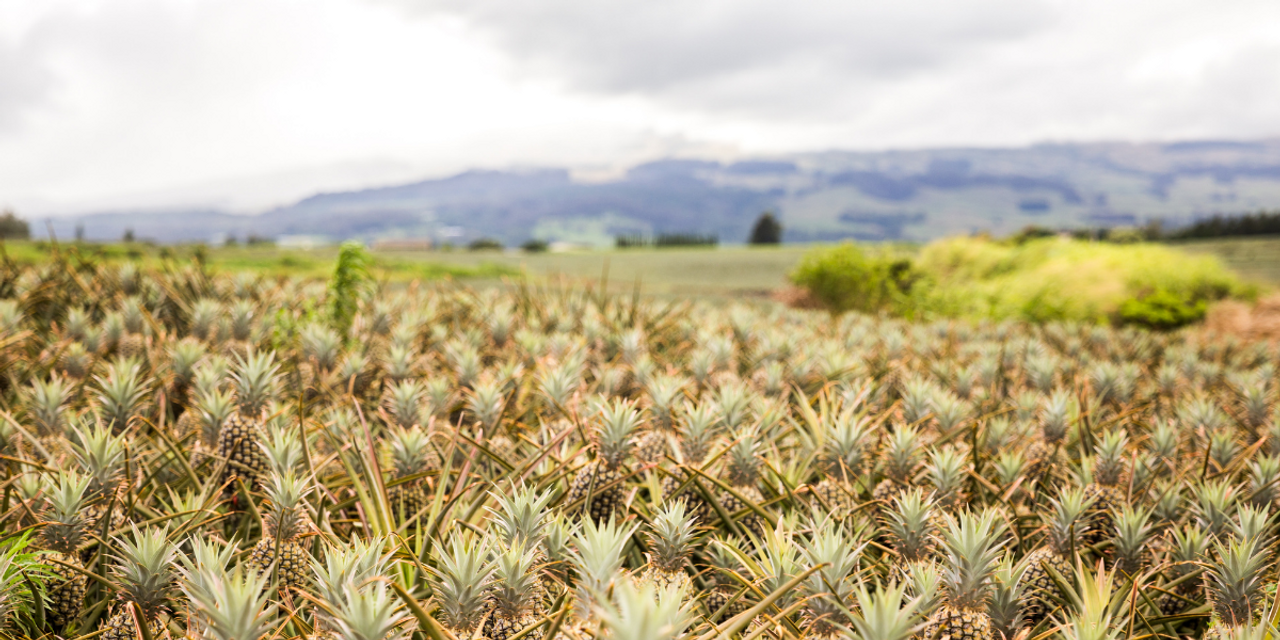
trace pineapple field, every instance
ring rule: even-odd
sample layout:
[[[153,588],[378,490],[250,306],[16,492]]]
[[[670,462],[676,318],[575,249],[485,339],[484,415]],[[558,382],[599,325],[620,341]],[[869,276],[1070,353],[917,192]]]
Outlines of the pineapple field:
[[[525,282],[478,290],[448,282],[379,283],[359,251],[347,246],[324,278],[213,272],[201,263],[141,266],[60,255],[38,264],[0,263],[0,637],[133,639],[714,640],[1089,640],[1277,637],[1276,507],[1280,504],[1280,418],[1276,410],[1277,346],[1188,330],[1160,333],[1087,324],[905,320],[793,310],[774,304],[645,298],[581,286],[541,286]]]

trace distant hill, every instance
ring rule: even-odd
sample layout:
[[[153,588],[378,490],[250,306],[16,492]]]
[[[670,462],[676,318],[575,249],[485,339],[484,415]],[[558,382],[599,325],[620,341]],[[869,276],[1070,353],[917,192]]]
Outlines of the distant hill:
[[[755,159],[727,164],[696,160],[666,160],[637,165],[619,179],[605,182],[577,182],[567,170],[471,171],[447,178],[349,192],[316,194],[289,206],[246,217],[215,211],[120,211],[51,220],[56,234],[69,238],[80,224],[89,239],[116,239],[129,227],[140,237],[161,241],[206,240],[218,234],[272,236],[298,234],[365,239],[427,236],[459,242],[490,236],[512,245],[529,238],[601,244],[622,233],[690,232],[716,234],[726,243],[743,242],[755,217],[766,209],[780,213],[786,242],[841,239],[922,241],[948,234],[984,231],[1005,235],[1029,224],[1057,227],[1136,225],[1158,217],[1173,227],[1214,214],[1280,208],[1280,140],[1258,141],[1202,141],[1167,144],[1048,144],[1006,149],[947,149],[871,152],[834,151]]]

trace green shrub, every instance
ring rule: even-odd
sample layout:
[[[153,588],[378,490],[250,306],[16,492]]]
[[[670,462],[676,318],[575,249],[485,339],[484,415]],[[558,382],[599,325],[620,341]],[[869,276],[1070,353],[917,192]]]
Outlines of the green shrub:
[[[853,244],[847,242],[837,246],[817,248],[806,253],[788,278],[797,286],[806,289],[832,312],[858,311],[868,313],[886,311],[911,316],[916,308],[911,299],[913,286],[919,279],[910,259],[885,252],[867,252]]]
[[[1187,254],[1171,247],[1147,243],[1119,244],[1080,241],[1062,238],[1027,238],[1016,244],[968,237],[942,240],[925,245],[914,261],[884,253],[867,253],[850,244],[815,249],[806,254],[790,278],[832,311],[890,312],[907,316],[1016,319],[1034,322],[1070,321],[1142,326],[1155,329],[1171,329],[1202,320],[1210,303],[1227,298],[1253,298],[1258,291],[1223,266],[1217,257]]]

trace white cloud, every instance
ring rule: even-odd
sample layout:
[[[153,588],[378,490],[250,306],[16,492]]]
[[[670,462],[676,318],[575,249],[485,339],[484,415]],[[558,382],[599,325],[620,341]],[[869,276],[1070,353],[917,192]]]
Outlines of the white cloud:
[[[726,155],[824,148],[1020,144],[1044,140],[1155,139],[1280,135],[1272,106],[1280,101],[1280,4],[1269,1],[935,0],[836,3],[801,0],[541,0],[10,0],[0,5],[0,202],[43,213],[135,204],[192,203],[255,210],[323,189],[349,188],[483,166],[569,164],[601,174],[623,163],[673,153]]]

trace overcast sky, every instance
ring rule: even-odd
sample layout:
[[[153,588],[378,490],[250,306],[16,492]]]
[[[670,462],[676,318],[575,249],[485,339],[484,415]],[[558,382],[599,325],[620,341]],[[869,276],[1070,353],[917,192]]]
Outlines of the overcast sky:
[[[202,204],[249,212],[314,192],[399,182],[477,167],[572,166],[586,176],[604,176],[633,162],[669,156],[722,158],[836,148],[853,149],[967,145],[996,146],[1058,141],[1250,138],[1280,135],[1280,3],[1275,0],[904,0],[884,1],[720,0],[3,0],[0,4],[0,203],[36,215],[112,207]]]

